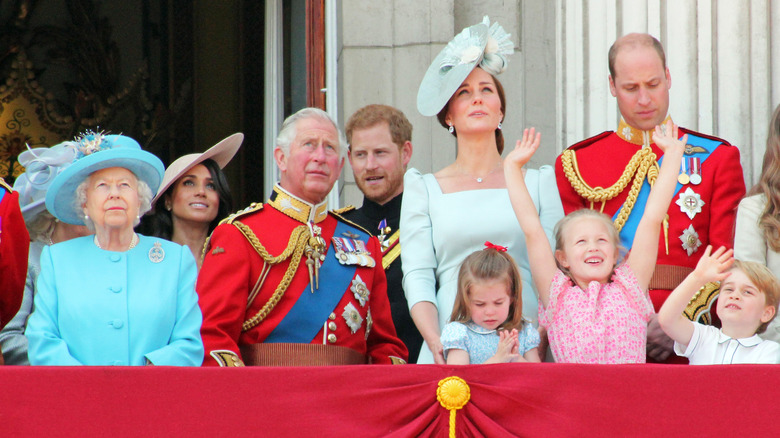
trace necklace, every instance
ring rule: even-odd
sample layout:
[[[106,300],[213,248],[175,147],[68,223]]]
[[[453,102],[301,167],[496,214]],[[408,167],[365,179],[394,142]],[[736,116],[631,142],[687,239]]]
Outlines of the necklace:
[[[482,183],[484,180],[486,178],[500,168],[503,160],[499,160],[494,168],[488,172],[488,173],[481,177],[473,175],[463,170],[457,162],[456,165],[456,170],[462,174],[469,177],[469,178],[473,179],[478,183]]]
[[[127,250],[133,249],[139,242],[138,234],[134,233],[129,246]],[[98,240],[97,235],[95,235],[93,241],[94,239],[94,243],[99,249],[103,249]]]

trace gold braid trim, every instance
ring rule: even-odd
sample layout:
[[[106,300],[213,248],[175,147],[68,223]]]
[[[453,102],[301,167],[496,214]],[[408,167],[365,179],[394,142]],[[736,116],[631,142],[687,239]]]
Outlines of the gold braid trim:
[[[633,180],[628,196],[614,222],[617,230],[621,231],[633,208],[646,175],[651,186],[653,185],[658,175],[657,157],[650,147],[646,147],[637,151],[626,166],[619,179],[611,186],[607,188],[597,187],[590,187],[584,180],[579,170],[574,150],[568,149],[561,155],[561,161],[564,173],[575,191],[589,202],[592,210],[595,202],[601,202],[602,213],[606,202],[616,197],[627,187],[629,181]]]
[[[242,331],[248,331],[262,322],[278,303],[281,298],[289,286],[297,270],[308,239],[308,227],[304,225],[296,227],[291,234],[288,244],[284,251],[278,256],[274,257],[266,250],[250,227],[238,221],[231,222],[245,237],[260,256],[265,263],[272,265],[278,264],[292,257],[283,278],[266,304],[254,316],[243,323],[242,327]]]

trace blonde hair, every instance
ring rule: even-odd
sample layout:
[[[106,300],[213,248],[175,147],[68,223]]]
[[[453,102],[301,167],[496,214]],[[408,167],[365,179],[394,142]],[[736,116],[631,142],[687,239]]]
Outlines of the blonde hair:
[[[761,175],[758,184],[751,189],[749,195],[762,194],[766,197],[766,205],[758,221],[758,225],[768,246],[775,252],[780,252],[780,105],[777,106],[770,121]]]
[[[565,243],[563,235],[570,225],[582,218],[593,218],[603,222],[606,228],[612,242],[618,250],[620,256],[626,252],[621,244],[618,232],[611,218],[605,214],[591,209],[584,208],[574,211],[565,216],[556,224],[554,229],[555,245],[555,251],[560,251],[565,253],[564,248]],[[574,281],[569,270],[562,265],[556,256],[556,265],[565,275]],[[618,263],[621,260],[618,256]]]
[[[48,245],[54,232],[57,219],[47,210],[43,210],[26,223],[27,228],[30,236],[31,241],[43,243]]]
[[[520,273],[514,260],[507,252],[497,250],[493,248],[487,248],[470,254],[461,265],[458,277],[458,291],[450,320],[465,323],[471,321],[469,306],[471,302],[470,297],[470,289],[475,283],[498,280],[505,280],[507,285],[510,298],[509,312],[506,320],[497,329],[502,330],[521,329],[524,324],[522,313],[522,285]]]
[[[738,270],[744,273],[747,278],[753,283],[760,292],[764,294],[766,305],[771,306],[775,308],[775,313],[770,320],[761,324],[757,329],[756,334],[760,334],[764,332],[769,324],[777,316],[778,303],[780,300],[780,283],[777,278],[768,267],[760,263],[748,261],[735,260],[734,264],[730,270]]]

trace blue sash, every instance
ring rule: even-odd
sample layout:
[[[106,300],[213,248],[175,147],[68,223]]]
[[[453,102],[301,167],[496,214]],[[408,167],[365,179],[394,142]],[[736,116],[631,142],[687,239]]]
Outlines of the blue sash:
[[[620,233],[621,244],[629,251],[632,247],[637,227],[643,215],[650,192],[650,186],[645,178],[634,206],[629,216]],[[689,155],[684,155],[683,157],[698,156],[702,164],[718,146],[723,143],[717,141],[696,136],[688,133],[688,139],[687,144],[704,148],[707,152],[700,152]],[[683,186],[677,182],[674,193],[675,196]],[[611,219],[615,220],[620,211],[619,207]],[[659,167],[663,160],[663,155],[658,161]]]
[[[356,269],[355,265],[343,265],[333,256],[326,251],[326,258],[319,270],[320,287],[312,293],[308,283],[298,299],[282,321],[275,327],[264,342],[273,343],[311,343],[337,305],[342,299],[354,276]],[[367,240],[370,236],[348,225],[338,222],[334,232],[334,236],[340,236],[344,232],[359,234],[361,239]],[[303,258],[298,269],[307,269]],[[333,243],[328,241],[330,253],[334,252]]]

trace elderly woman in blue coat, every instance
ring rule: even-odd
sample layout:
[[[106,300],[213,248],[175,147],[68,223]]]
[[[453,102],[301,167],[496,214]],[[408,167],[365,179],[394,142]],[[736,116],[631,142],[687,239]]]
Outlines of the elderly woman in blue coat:
[[[94,236],[81,237],[47,247],[43,250],[33,310],[25,332],[29,342],[28,356],[32,365],[159,365],[200,366],[204,349],[199,332],[202,319],[194,287],[197,273],[193,254],[185,247],[160,239],[137,235],[134,230],[142,215],[150,209],[150,203],[163,177],[163,164],[157,157],[141,149],[136,141],[126,136],[88,132],[71,144],[76,150],[76,160],[55,178],[46,196],[46,208],[60,221],[75,225],[84,224],[95,232]]]

